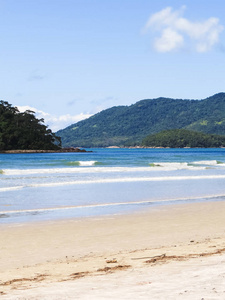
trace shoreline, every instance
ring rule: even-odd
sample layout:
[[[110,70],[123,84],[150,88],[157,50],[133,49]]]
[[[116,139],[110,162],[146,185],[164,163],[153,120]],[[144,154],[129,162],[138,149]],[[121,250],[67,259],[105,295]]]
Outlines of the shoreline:
[[[155,272],[155,279],[160,269],[165,268],[165,272],[169,272],[171,264],[180,270],[184,263],[188,268],[201,262],[216,261],[225,257],[225,234],[224,230],[225,222],[224,218],[225,202],[212,202],[181,204],[163,207],[156,207],[143,213],[117,216],[97,217],[88,219],[49,221],[32,224],[4,224],[0,226],[0,245],[1,253],[0,260],[1,272],[0,293],[3,299],[14,299],[14,297],[27,295],[27,299],[35,294],[37,298],[31,299],[43,299],[43,293],[54,293],[55,288],[60,285],[60,290],[50,299],[63,299],[63,286],[66,290],[69,285],[72,290],[76,288],[77,293],[82,297],[83,290],[79,289],[80,284],[84,286],[93,281],[98,288],[98,282],[104,279],[103,286],[112,277],[124,276],[127,280],[136,281],[136,274],[142,274],[143,279],[148,272]]]
[[[91,150],[85,150],[87,149],[76,147],[78,148],[69,147],[71,148],[65,148],[57,150],[10,150],[0,151],[0,154],[23,154],[42,153],[93,153],[93,151]],[[221,146],[222,147],[212,147],[214,148],[206,147],[192,147],[194,148],[188,147],[182,147],[178,148],[168,147],[157,147],[137,146],[123,147],[121,146],[110,146],[106,147],[98,147],[98,149],[145,149],[192,149],[225,149],[225,147]],[[86,147],[89,149],[97,149],[94,147],[90,148]]]
[[[0,154],[19,154],[23,153],[27,154],[38,153],[89,153],[94,151],[88,151],[84,149],[78,148],[79,147],[75,148],[71,147],[69,148],[64,148],[56,150],[10,150],[0,151]]]

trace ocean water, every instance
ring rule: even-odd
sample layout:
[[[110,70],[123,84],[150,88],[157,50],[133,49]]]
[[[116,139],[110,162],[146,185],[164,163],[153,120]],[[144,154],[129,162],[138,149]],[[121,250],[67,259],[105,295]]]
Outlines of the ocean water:
[[[92,153],[53,153],[21,154],[0,154],[0,223],[18,223],[73,218],[129,213],[141,210],[150,209],[154,206],[167,205],[186,202],[201,201],[225,201],[225,149],[92,149]]]

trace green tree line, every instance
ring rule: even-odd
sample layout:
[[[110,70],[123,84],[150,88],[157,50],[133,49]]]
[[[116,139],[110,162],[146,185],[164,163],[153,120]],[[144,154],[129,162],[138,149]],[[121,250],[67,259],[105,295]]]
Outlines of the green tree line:
[[[166,130],[156,134],[150,135],[145,138],[142,143],[143,146],[152,147],[161,147],[180,148],[187,147],[194,148],[198,147],[199,148],[216,148],[225,146],[225,136],[216,135],[208,134],[181,129],[177,129],[173,130]]]

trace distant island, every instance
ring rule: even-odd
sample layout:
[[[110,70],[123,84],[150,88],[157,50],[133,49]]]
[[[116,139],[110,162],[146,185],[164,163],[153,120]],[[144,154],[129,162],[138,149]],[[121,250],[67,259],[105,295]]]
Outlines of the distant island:
[[[56,134],[61,137],[63,147],[72,146],[86,147],[102,147],[117,146],[121,147],[140,146],[143,140],[149,135],[158,133],[165,130],[176,129],[182,129],[210,134],[225,135],[225,93],[219,93],[202,100],[198,100],[162,98],[141,100],[134,104],[129,106],[119,106],[110,108],[102,111],[85,120],[73,124],[64,129],[58,131]]]

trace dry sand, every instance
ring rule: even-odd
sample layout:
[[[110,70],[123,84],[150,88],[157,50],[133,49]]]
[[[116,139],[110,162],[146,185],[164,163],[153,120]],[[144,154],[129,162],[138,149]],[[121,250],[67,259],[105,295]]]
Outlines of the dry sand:
[[[0,225],[0,291],[1,299],[136,299],[190,299],[194,300],[225,299],[225,202],[208,202],[204,203],[181,204],[153,208],[147,212],[132,215],[82,219],[19,225]]]

